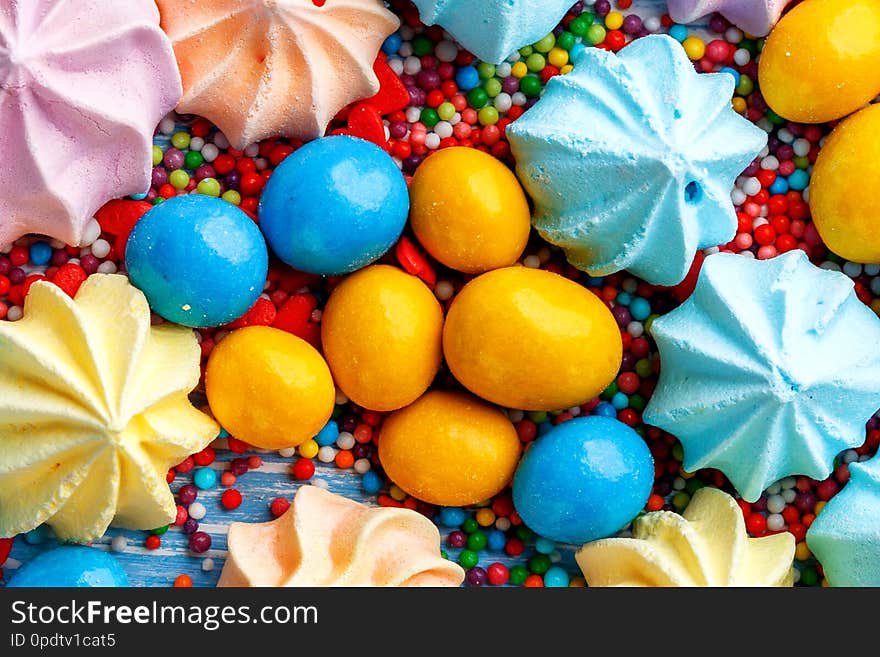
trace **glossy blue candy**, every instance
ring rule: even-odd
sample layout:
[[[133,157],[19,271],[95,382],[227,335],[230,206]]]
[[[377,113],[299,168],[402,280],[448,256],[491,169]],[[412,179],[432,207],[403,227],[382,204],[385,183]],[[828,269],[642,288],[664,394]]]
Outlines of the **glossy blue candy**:
[[[556,426],[544,436],[538,438],[524,455],[514,475],[512,490],[515,509],[527,526],[541,536],[557,541],[578,544],[610,536],[622,528],[641,511],[651,492],[654,476],[653,459],[644,441],[632,428],[615,419],[598,416],[576,418]]]
[[[9,580],[5,586],[10,587],[129,587],[127,575],[117,561],[109,554],[95,548],[80,546],[68,545],[58,547],[38,555],[21,567]]]
[[[337,421],[329,420],[314,438],[315,442],[320,446],[324,446],[335,445],[339,436],[340,432]]]
[[[255,223],[237,207],[219,198],[193,194],[174,197],[148,211],[134,227],[127,242],[125,262],[132,283],[144,292],[153,311],[172,322],[192,327],[208,327],[221,325],[237,319],[249,310],[263,290],[268,269],[268,251],[264,240]]]
[[[372,263],[389,250],[400,237],[408,216],[409,198],[403,174],[386,152],[371,142],[349,136],[337,135],[310,142],[285,159],[274,171],[262,193],[259,209],[260,227],[269,245],[279,258],[298,270],[323,275],[335,275],[349,273]]]

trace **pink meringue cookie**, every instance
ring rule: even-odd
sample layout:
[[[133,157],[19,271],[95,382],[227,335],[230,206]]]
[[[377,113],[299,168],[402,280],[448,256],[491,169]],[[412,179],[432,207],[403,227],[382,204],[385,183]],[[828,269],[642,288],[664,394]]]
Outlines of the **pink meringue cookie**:
[[[299,487],[288,511],[274,521],[263,523],[232,523],[228,532],[228,556],[218,583],[220,587],[256,586],[265,587],[425,587],[460,586],[464,579],[464,572],[459,565],[442,557],[440,553],[440,535],[436,525],[420,513],[406,508],[370,507],[311,485]]]
[[[236,148],[279,134],[309,141],[323,135],[332,117],[350,103],[377,94],[380,85],[372,66],[385,38],[397,29],[400,20],[378,0],[330,0],[320,6],[309,0],[157,0],[163,28],[172,40],[185,89],[177,111],[201,115],[217,125]]]
[[[158,121],[178,103],[182,90],[171,44],[159,26],[159,14],[153,0],[128,0],[110,3],[100,0],[0,0],[0,150],[4,153],[0,169],[0,246],[7,245],[22,235],[38,232],[74,245],[81,243],[84,229],[96,210],[113,198],[146,191],[150,184],[152,136]]]
[[[689,23],[715,12],[719,13],[735,25],[749,34],[759,37],[766,36],[779,19],[783,11],[793,0],[668,0],[669,14],[674,21],[681,24]]]

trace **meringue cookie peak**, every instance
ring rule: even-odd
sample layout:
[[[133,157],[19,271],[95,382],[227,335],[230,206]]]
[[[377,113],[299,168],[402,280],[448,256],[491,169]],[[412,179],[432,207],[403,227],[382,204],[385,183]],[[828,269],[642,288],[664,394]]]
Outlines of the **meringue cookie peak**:
[[[669,14],[674,21],[680,24],[687,24],[715,12],[719,13],[745,32],[756,37],[766,36],[779,19],[783,11],[793,0],[668,0]]]
[[[571,0],[413,0],[419,11],[421,20],[427,25],[439,24],[454,38],[479,59],[496,64],[501,62],[519,48],[539,41],[554,29],[572,5]]]
[[[157,0],[161,15],[161,24],[173,43],[185,90],[177,110],[202,115],[217,125],[237,149],[277,134],[308,140],[322,136],[334,115],[351,102],[375,95],[380,86],[372,66],[384,40],[399,27],[399,19],[379,0],[331,0],[319,6],[311,0],[199,0],[195,3],[178,0]]]
[[[617,54],[594,48],[585,49],[568,75],[552,77],[541,100],[508,127],[507,133],[517,164],[517,174],[535,204],[532,223],[546,240],[563,248],[570,263],[598,277],[625,269],[655,285],[675,285],[685,278],[697,250],[726,243],[735,236],[737,219],[729,197],[736,178],[768,142],[766,133],[735,112],[730,104],[735,79],[727,74],[698,74],[677,40],[665,35],[653,35],[635,40]]]
[[[793,585],[794,536],[786,532],[759,538],[750,538],[747,533],[742,512],[734,498],[720,490],[706,487],[697,491],[682,515],[668,511],[648,512],[633,521],[632,538],[608,538],[586,544],[576,553],[575,558],[590,586],[706,587],[761,586],[787,587]]]
[[[850,463],[850,479],[846,486],[828,502],[818,515],[806,534],[806,541],[809,548],[822,563],[825,576],[831,586],[848,587],[880,587],[880,460],[876,456],[864,462]]]
[[[266,523],[232,523],[228,533],[228,556],[217,586],[271,586],[278,587],[323,586],[383,586],[460,586],[465,575],[461,566],[440,556],[440,535],[436,526],[418,512],[402,508],[369,507],[314,486],[306,485],[299,488],[288,511],[276,520]]]
[[[853,281],[842,273],[821,269],[810,263],[805,253],[797,249],[768,260],[757,260],[720,252],[706,257],[693,294],[679,307],[652,322],[651,333],[658,346],[662,365],[658,384],[644,412],[644,421],[676,435],[684,447],[684,467],[691,472],[707,467],[721,469],[745,500],[755,502],[767,486],[788,475],[804,475],[821,481],[831,473],[836,454],[864,443],[865,425],[880,404],[880,319],[854,295]]]
[[[181,82],[170,41],[159,27],[159,15],[153,0],[126,0],[110,3],[99,0],[7,0],[0,5],[0,145],[6,164],[0,168],[0,248],[29,233],[40,233],[75,245],[80,243],[89,220],[100,207],[113,198],[146,191],[150,187],[152,135],[157,123],[181,98]]]
[[[72,300],[59,288],[47,282],[34,282],[26,298],[23,318],[16,322],[0,322],[0,536],[12,536],[48,523],[60,539],[84,542],[100,538],[110,524],[133,529],[152,529],[170,523],[177,509],[165,477],[169,468],[208,445],[220,429],[215,422],[191,406],[187,396],[199,380],[200,349],[192,330],[167,324],[151,327],[149,307],[143,294],[122,275],[89,276]]]

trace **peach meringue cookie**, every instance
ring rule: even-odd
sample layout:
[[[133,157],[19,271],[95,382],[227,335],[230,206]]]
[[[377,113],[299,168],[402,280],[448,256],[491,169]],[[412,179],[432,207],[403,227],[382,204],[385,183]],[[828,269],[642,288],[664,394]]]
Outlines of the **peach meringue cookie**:
[[[329,0],[319,7],[311,0],[157,0],[161,15],[161,24],[173,43],[183,82],[184,94],[178,106],[179,112],[199,114],[219,126],[232,145],[238,148],[277,134],[308,140],[322,136],[334,115],[351,102],[375,95],[380,87],[372,66],[385,38],[397,29],[400,20],[379,0]]]
[[[0,248],[28,233],[40,233],[75,245],[80,243],[89,220],[100,207],[112,198],[146,191],[150,185],[152,136],[157,124],[178,102],[183,91],[171,44],[159,25],[159,14],[153,0],[126,0],[108,3],[104,0],[5,0],[0,3],[0,150],[4,154],[0,170]]]
[[[169,524],[176,515],[176,504],[165,478],[169,468],[208,445],[219,431],[219,425],[191,405],[187,396],[199,380],[200,349],[192,329],[166,324],[151,327],[150,312],[145,296],[123,276],[98,274],[86,279],[73,300],[51,282],[34,282],[26,298],[23,318],[16,322],[0,322],[0,536],[7,537],[33,529],[46,522],[60,539],[85,542],[100,538],[110,524],[132,529],[151,529]]]
[[[747,533],[742,512],[735,499],[721,490],[706,487],[697,491],[682,515],[668,511],[648,512],[633,521],[632,538],[609,538],[587,543],[574,555],[590,587],[617,586],[666,587],[787,587],[793,585],[794,536],[786,532],[759,538],[750,538]]]
[[[440,556],[440,535],[436,526],[418,512],[403,508],[370,507],[311,485],[299,487],[288,511],[276,520],[265,523],[231,523],[228,534],[228,556],[217,586],[332,587],[455,587],[463,583],[464,573],[461,566]]]

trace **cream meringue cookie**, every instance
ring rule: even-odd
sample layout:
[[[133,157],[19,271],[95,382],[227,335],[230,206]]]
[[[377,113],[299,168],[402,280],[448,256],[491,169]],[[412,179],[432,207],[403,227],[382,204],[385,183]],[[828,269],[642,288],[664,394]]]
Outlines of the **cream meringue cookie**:
[[[311,485],[299,487],[288,511],[276,520],[265,523],[232,523],[227,534],[228,555],[217,586],[332,587],[460,586],[465,573],[460,566],[440,556],[440,535],[436,526],[418,512],[402,508],[370,507]]]
[[[158,0],[162,26],[173,43],[183,82],[183,95],[178,106],[179,112],[199,114],[219,126],[232,145],[238,148],[277,134],[308,140],[322,136],[331,118],[348,104],[375,95],[381,87],[372,67],[384,40],[399,27],[399,19],[378,0],[332,0],[319,7],[311,0]]]
[[[0,4],[0,149],[4,153],[0,170],[0,248],[28,233],[37,233],[78,245],[92,216],[105,202],[123,195],[145,192],[150,186],[152,135],[160,119],[175,107],[181,95],[181,82],[170,41],[159,27],[159,14],[153,0],[127,0],[109,3],[102,0],[6,0]]]
[[[131,529],[151,529],[169,524],[176,515],[176,504],[165,478],[169,468],[208,445],[218,435],[219,425],[191,405],[187,396],[199,381],[200,348],[192,330],[168,324],[151,327],[149,306],[143,294],[122,275],[94,275],[86,279],[73,300],[51,282],[34,282],[26,298],[22,320],[0,324],[0,536],[7,537],[32,530],[44,522],[52,527],[59,539],[84,542],[100,538],[110,524]]]
[[[747,533],[742,512],[734,498],[721,490],[706,487],[696,492],[682,515],[668,511],[648,512],[633,521],[632,538],[608,538],[585,544],[574,556],[590,586],[704,587],[763,586],[785,587],[793,585],[794,536],[786,532],[759,538],[750,538]]]

